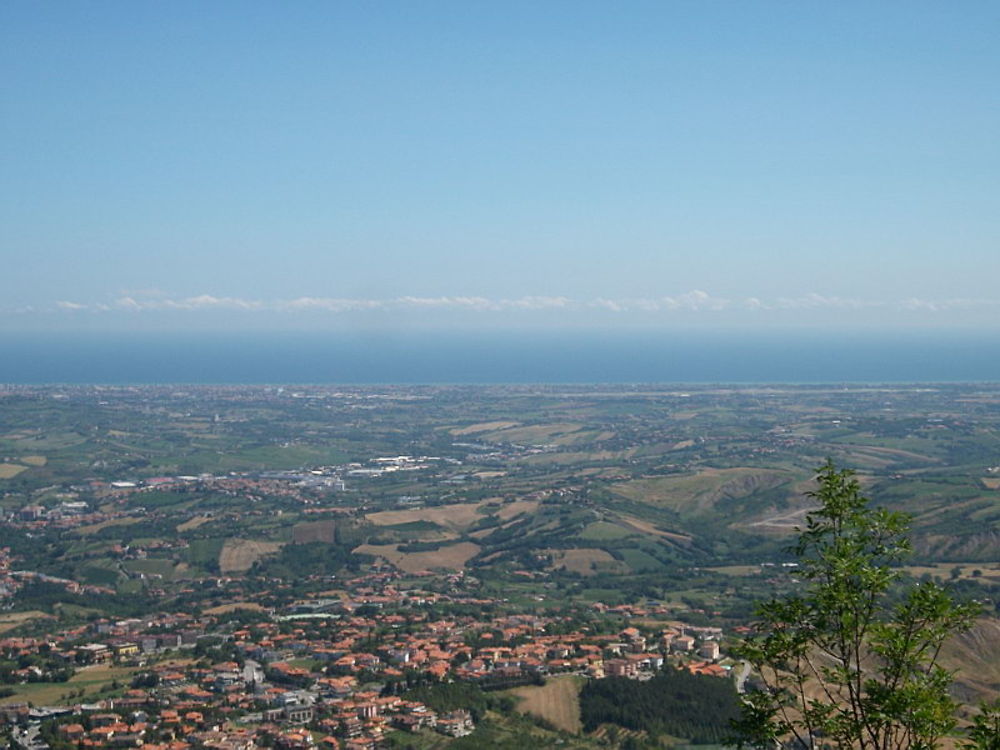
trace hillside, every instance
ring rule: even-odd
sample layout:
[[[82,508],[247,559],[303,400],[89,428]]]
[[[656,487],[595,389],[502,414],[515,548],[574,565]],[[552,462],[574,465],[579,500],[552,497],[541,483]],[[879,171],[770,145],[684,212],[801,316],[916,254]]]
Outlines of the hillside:
[[[874,501],[912,513],[914,546],[920,560],[991,563],[1000,556],[1000,418],[989,386],[941,386],[934,388],[617,388],[501,388],[265,389],[28,389],[5,397],[5,426],[0,438],[0,459],[17,469],[0,478],[3,506],[12,512],[30,504],[54,511],[69,500],[85,504],[87,521],[49,535],[25,552],[37,569],[131,592],[144,587],[142,575],[170,584],[214,573],[244,574],[305,544],[329,544],[341,551],[328,559],[342,564],[353,553],[375,557],[408,570],[471,568],[506,575],[523,570],[539,577],[557,573],[586,578],[657,574],[683,566],[758,563],[781,558],[784,541],[805,518],[811,472],[826,455],[856,470]],[[19,532],[7,530],[4,542],[20,550]],[[137,558],[115,551],[123,545],[141,549]],[[394,465],[393,456],[419,457]]]

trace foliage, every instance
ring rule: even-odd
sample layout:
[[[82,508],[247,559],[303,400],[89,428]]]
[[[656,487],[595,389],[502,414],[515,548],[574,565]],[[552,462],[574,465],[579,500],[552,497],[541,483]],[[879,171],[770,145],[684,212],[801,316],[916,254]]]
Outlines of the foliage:
[[[39,609],[48,612],[56,611],[58,605],[74,605],[81,608],[97,609],[109,616],[120,617],[133,617],[146,615],[155,608],[158,603],[156,599],[141,593],[126,595],[85,593],[72,593],[60,584],[44,581],[32,581],[17,592],[15,599],[15,608],[21,610]]]
[[[476,685],[468,682],[457,682],[425,685],[412,689],[403,695],[407,699],[421,702],[438,712],[447,712],[466,708],[477,722],[490,710],[506,713],[510,713],[514,705],[513,699],[508,696],[487,693]]]
[[[257,574],[292,581],[312,575],[327,575],[340,572],[345,568],[356,567],[360,561],[370,559],[365,556],[353,554],[349,547],[321,542],[310,542],[303,544],[295,544],[285,545],[275,557],[256,563],[254,570]]]
[[[745,699],[734,742],[741,747],[770,747],[792,736],[805,748],[821,736],[831,747],[864,750],[926,749],[936,747],[938,739],[953,728],[955,705],[948,693],[952,675],[938,664],[939,649],[948,637],[971,626],[977,606],[956,602],[943,587],[927,581],[899,588],[897,563],[909,552],[908,521],[903,514],[870,507],[851,471],[839,470],[829,461],[818,472],[819,490],[810,494],[821,506],[806,516],[807,524],[793,549],[799,560],[804,592],[760,605],[758,633],[744,643],[740,654],[751,663],[765,686]]]
[[[480,750],[485,747],[494,750],[523,750],[527,748],[551,746],[556,743],[565,744],[566,739],[548,732],[540,732],[536,721],[531,717],[523,717],[513,714],[500,720],[490,717],[477,722],[476,730],[471,734],[452,741],[447,746],[449,750]]]
[[[684,737],[696,742],[717,742],[728,735],[729,721],[738,715],[738,699],[731,679],[692,674],[685,670],[667,668],[646,682],[623,678],[607,678],[588,682],[581,690],[580,698],[581,716],[585,731],[592,731],[604,723],[613,723],[633,730]]]
[[[970,742],[965,745],[966,750],[1000,750],[1000,700],[981,706],[981,711],[976,717],[973,725],[969,732]]]

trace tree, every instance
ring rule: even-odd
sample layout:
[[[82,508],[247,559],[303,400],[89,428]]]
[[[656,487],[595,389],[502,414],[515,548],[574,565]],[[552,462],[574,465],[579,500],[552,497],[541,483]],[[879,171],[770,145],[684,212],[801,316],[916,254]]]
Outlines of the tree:
[[[752,666],[764,687],[745,696],[731,745],[772,749],[791,739],[801,748],[828,747],[842,750],[930,750],[954,725],[955,704],[947,693],[953,676],[938,663],[941,646],[949,636],[970,628],[979,607],[955,601],[943,587],[930,581],[903,585],[898,564],[910,551],[907,516],[870,506],[852,472],[838,469],[829,461],[818,472],[818,489],[808,494],[820,504],[806,516],[806,525],[792,549],[800,561],[801,592],[759,605],[757,632],[745,641],[739,652]]]
[[[975,718],[974,723],[969,733],[970,742],[963,746],[969,750],[1000,750],[1000,700],[992,703],[982,705],[980,713]]]

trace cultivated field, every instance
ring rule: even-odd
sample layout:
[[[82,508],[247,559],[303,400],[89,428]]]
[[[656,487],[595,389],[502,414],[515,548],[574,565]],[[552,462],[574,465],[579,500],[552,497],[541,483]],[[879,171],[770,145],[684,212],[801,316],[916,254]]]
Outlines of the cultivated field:
[[[479,504],[465,503],[395,511],[385,511],[369,514],[366,519],[379,526],[392,526],[420,521],[431,522],[443,527],[458,530],[463,530],[480,518]]]
[[[556,438],[565,437],[582,429],[583,425],[576,423],[554,423],[556,424],[534,425],[516,427],[490,432],[482,436],[486,441],[533,445],[537,444],[554,443]]]
[[[212,519],[207,516],[196,516],[180,524],[176,527],[178,532],[183,532],[193,530],[206,523]]]
[[[744,577],[756,575],[760,575],[763,569],[758,565],[729,565],[727,566],[719,566],[702,568],[705,570],[725,575],[740,577]]]
[[[595,541],[605,541],[621,539],[631,535],[633,532],[623,526],[603,521],[596,521],[588,525],[579,535],[580,538]]]
[[[552,569],[562,569],[583,575],[593,575],[599,571],[608,572],[615,570],[623,572],[627,569],[623,564],[615,560],[606,550],[589,548],[577,548],[562,550],[546,550],[546,553],[553,555]]]
[[[931,565],[908,565],[902,567],[908,574],[918,578],[927,575],[940,580],[970,580],[980,578],[993,584],[1000,582],[1000,563],[994,562],[950,562]]]
[[[850,443],[837,443],[831,444],[831,454],[839,462],[856,468],[881,469],[901,464],[929,464],[940,463],[939,459],[915,452],[884,447]],[[835,449],[842,446],[842,450]]]
[[[175,566],[172,560],[160,558],[149,558],[147,559],[123,561],[122,566],[131,573],[139,573],[149,576],[159,576],[166,580],[173,580],[175,572]]]
[[[402,571],[410,573],[441,568],[452,570],[462,570],[468,560],[478,554],[481,548],[477,545],[470,542],[462,542],[455,544],[444,546],[436,550],[408,553],[399,551],[399,545],[363,545],[353,550],[356,553],[375,555],[384,559]]]
[[[296,524],[292,529],[293,541],[297,544],[302,544],[312,542],[334,543],[335,522],[331,520],[325,520],[323,521],[307,522]]]
[[[539,501],[525,500],[503,504],[497,508],[487,507],[495,504],[497,500],[486,500],[478,503],[464,503],[406,510],[377,512],[367,515],[367,520],[379,526],[394,526],[419,522],[426,522],[435,524],[446,529],[461,532],[465,530],[488,513],[493,512],[503,521],[507,521],[522,513],[533,512],[538,509]],[[435,535],[428,533],[428,538]]]
[[[237,539],[227,539],[219,555],[219,568],[222,573],[240,573],[248,571],[259,558],[275,553],[281,548],[282,544],[278,542],[271,542]]]
[[[566,452],[555,452],[530,455],[520,459],[520,463],[536,466],[555,465],[570,465],[582,463],[597,463],[613,461],[623,461],[629,459],[637,452],[634,448],[620,451]]]
[[[533,513],[538,510],[539,501],[531,500],[524,500],[506,504],[497,511],[497,515],[502,521],[507,521],[523,513]]]
[[[691,542],[692,538],[690,535],[666,531],[657,528],[652,524],[646,521],[629,516],[620,516],[623,525],[638,532],[654,535],[666,539],[683,544],[687,544]]]
[[[545,686],[526,686],[513,689],[509,692],[520,699],[517,710],[523,713],[529,713],[547,720],[560,729],[577,735],[582,730],[579,702],[579,693],[586,680],[582,677],[568,675],[547,679]]]
[[[794,476],[784,471],[749,468],[717,469],[709,468],[692,475],[682,476],[673,476],[634,480],[612,486],[613,491],[631,500],[667,507],[682,513],[702,513],[713,512],[719,500],[730,500],[745,497],[762,490],[772,489],[792,480]]]
[[[790,534],[800,528],[804,528],[806,523],[806,515],[816,507],[807,507],[788,512],[784,512],[749,524],[755,531],[782,534]]]
[[[0,634],[18,627],[26,622],[37,619],[47,618],[51,619],[51,615],[35,610],[30,611],[6,613],[0,614]]]
[[[106,665],[96,665],[82,668],[66,683],[30,683],[12,686],[15,691],[14,695],[0,699],[0,705],[23,702],[28,701],[37,706],[53,705],[65,702],[64,696],[82,690],[84,694],[83,698],[89,698],[111,684],[114,680],[126,686],[137,668],[117,667]],[[73,700],[80,701],[80,696]]]
[[[117,518],[90,525],[78,527],[75,531],[76,535],[87,536],[94,534],[102,529],[113,526],[125,526],[138,523],[141,519],[137,517],[124,517],[122,518]]]
[[[27,470],[28,467],[17,464],[5,463],[0,463],[0,479],[7,479],[12,478]]]
[[[460,436],[492,431],[502,430],[519,425],[520,423],[513,421],[493,421],[491,422],[486,422],[470,425],[463,428],[457,428],[449,431],[450,435]]]
[[[227,604],[221,605],[211,608],[205,609],[203,614],[212,615],[218,615],[225,614],[240,610],[244,610],[260,612],[265,611],[264,607],[256,603],[250,602],[234,602]]]

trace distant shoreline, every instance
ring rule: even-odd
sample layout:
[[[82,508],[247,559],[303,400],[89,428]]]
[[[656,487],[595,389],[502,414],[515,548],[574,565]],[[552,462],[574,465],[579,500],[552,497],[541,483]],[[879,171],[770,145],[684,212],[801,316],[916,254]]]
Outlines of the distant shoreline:
[[[0,383],[16,385],[77,384],[168,384],[249,385],[263,384],[446,385],[610,384],[766,385],[987,383],[1000,381],[1000,333],[945,332],[844,334],[799,332],[731,333],[681,332],[677,333],[632,333],[436,334],[430,332],[383,334],[234,333],[0,334]]]

